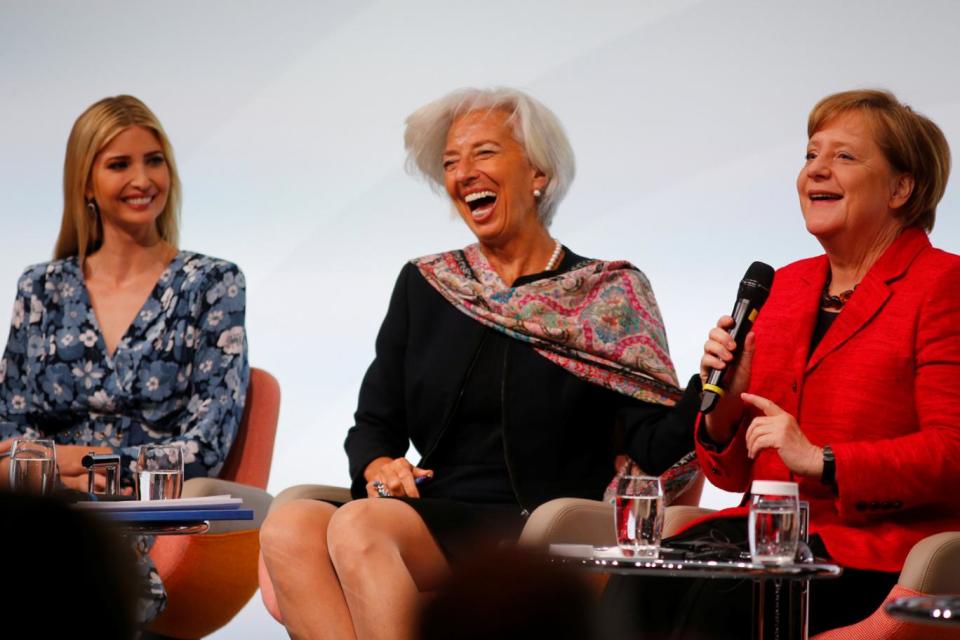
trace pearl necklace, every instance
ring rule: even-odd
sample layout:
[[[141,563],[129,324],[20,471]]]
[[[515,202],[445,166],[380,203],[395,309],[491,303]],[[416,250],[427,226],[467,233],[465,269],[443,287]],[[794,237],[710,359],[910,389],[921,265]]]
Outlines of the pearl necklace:
[[[555,247],[546,266],[543,271],[552,271],[558,266],[559,260],[560,255],[562,250],[562,246],[560,242],[555,239]]]

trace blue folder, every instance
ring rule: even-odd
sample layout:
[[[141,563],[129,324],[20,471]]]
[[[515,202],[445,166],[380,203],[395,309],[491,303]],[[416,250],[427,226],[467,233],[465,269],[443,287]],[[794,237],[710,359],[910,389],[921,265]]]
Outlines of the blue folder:
[[[96,511],[97,515],[106,519],[122,522],[194,522],[220,520],[252,520],[255,512],[251,509],[202,508],[204,509],[161,510],[156,509],[111,511]]]

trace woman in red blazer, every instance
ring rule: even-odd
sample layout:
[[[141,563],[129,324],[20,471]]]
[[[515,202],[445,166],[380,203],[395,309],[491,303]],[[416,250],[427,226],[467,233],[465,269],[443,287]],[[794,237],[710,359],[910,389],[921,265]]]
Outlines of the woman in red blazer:
[[[960,527],[960,257],[932,247],[927,237],[949,175],[949,149],[940,128],[884,91],[850,91],[826,97],[810,112],[806,161],[796,183],[806,226],[824,248],[826,254],[781,268],[735,369],[728,374],[729,388],[715,411],[697,419],[697,452],[707,477],[720,488],[745,493],[754,479],[795,481],[811,509],[811,548],[845,567],[843,578],[812,583],[810,633],[855,623],[876,610],[894,583],[912,545],[931,534]],[[634,623],[650,637],[748,637],[750,595],[717,597],[730,584],[698,585],[697,596],[685,580],[684,592],[666,596],[681,603],[673,615],[645,596]],[[710,368],[727,368],[735,345],[727,331],[734,322],[725,316],[710,333],[701,363],[702,380]],[[680,536],[715,535],[747,527],[728,518],[747,514],[740,506],[695,524]]]

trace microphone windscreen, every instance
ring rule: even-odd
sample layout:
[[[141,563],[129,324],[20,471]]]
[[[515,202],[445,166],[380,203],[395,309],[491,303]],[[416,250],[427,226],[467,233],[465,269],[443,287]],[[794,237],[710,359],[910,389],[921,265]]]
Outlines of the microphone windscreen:
[[[770,265],[757,261],[752,263],[746,272],[740,284],[738,291],[738,299],[749,299],[755,302],[759,306],[764,303],[768,295],[774,279],[774,269]]]

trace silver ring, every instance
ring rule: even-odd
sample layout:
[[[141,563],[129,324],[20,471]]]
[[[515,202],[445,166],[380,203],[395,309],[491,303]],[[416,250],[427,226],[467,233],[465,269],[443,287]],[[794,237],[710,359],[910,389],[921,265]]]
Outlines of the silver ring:
[[[378,497],[391,497],[391,493],[387,487],[379,480],[374,480],[372,484],[377,493]]]

